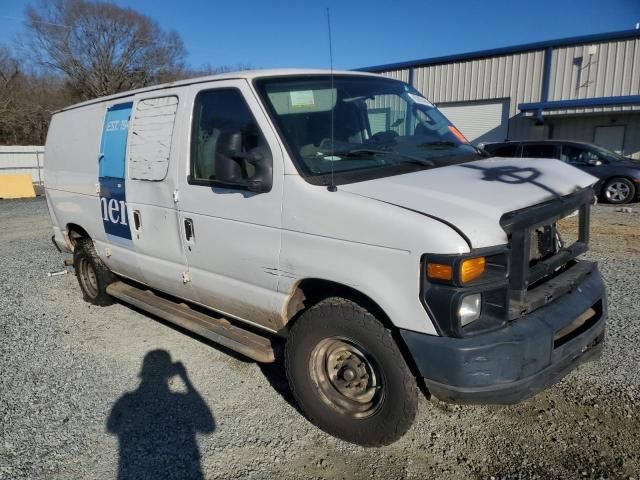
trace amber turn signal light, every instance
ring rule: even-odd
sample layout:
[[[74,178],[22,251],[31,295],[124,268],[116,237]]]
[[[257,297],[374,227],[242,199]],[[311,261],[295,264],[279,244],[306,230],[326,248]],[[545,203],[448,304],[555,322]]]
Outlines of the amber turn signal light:
[[[453,271],[452,266],[444,264],[431,263],[427,263],[427,274],[428,278],[432,279],[445,280],[450,281],[453,277]]]
[[[485,271],[486,261],[485,257],[477,257],[475,258],[467,259],[463,261],[460,265],[460,279],[461,283],[468,283],[480,277]]]

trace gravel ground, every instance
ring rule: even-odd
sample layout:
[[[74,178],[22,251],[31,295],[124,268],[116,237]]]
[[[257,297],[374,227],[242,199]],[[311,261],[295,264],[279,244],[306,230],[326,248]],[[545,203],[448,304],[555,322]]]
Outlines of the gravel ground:
[[[609,289],[610,315],[607,340],[602,358],[579,368],[558,385],[519,405],[504,407],[460,407],[423,399],[414,427],[399,442],[381,449],[363,449],[330,437],[312,426],[293,406],[280,366],[262,367],[121,304],[100,308],[84,303],[74,275],[47,277],[47,272],[59,271],[66,256],[58,253],[50,243],[51,228],[44,200],[0,201],[0,418],[0,478],[65,479],[115,479],[120,464],[122,478],[183,478],[201,469],[205,478],[346,478],[639,478],[640,466],[640,324],[639,320],[640,218],[636,204],[633,213],[617,213],[613,207],[603,205],[594,208],[591,257],[599,261]]]

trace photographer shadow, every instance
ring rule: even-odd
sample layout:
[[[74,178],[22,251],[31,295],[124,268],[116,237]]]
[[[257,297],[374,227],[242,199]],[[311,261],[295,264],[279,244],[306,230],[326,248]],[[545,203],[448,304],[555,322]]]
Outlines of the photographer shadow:
[[[153,350],[146,354],[140,372],[141,382],[136,390],[126,393],[117,400],[110,413],[107,422],[107,431],[118,436],[119,446],[119,456],[118,479],[161,479],[168,478],[203,479],[196,433],[208,434],[215,431],[216,425],[212,412],[192,384],[182,363],[173,363],[169,353],[164,350]],[[177,393],[170,390],[170,379],[178,375],[186,388],[186,393]]]

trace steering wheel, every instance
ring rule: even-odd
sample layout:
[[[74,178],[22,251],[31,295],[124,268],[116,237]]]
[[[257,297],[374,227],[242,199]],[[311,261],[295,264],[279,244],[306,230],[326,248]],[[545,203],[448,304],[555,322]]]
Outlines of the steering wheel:
[[[389,142],[393,140],[400,135],[396,131],[392,130],[388,130],[386,131],[377,132],[376,134],[372,135],[371,139],[378,143],[384,143]]]

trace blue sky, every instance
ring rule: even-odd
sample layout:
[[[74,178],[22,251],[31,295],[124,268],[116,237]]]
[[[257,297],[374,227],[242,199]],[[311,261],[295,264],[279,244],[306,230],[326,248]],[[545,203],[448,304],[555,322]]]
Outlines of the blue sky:
[[[632,29],[640,19],[640,0],[506,0],[484,1],[479,0],[427,1],[327,0],[323,1],[235,0],[115,0],[117,4],[131,7],[152,17],[164,27],[179,32],[189,53],[188,62],[194,67],[205,65],[268,67],[327,67],[329,63],[326,21],[326,8],[330,7],[333,33],[334,67],[351,68],[437,56],[587,34]],[[21,19],[29,0],[0,0],[0,43],[10,42],[22,29]]]

